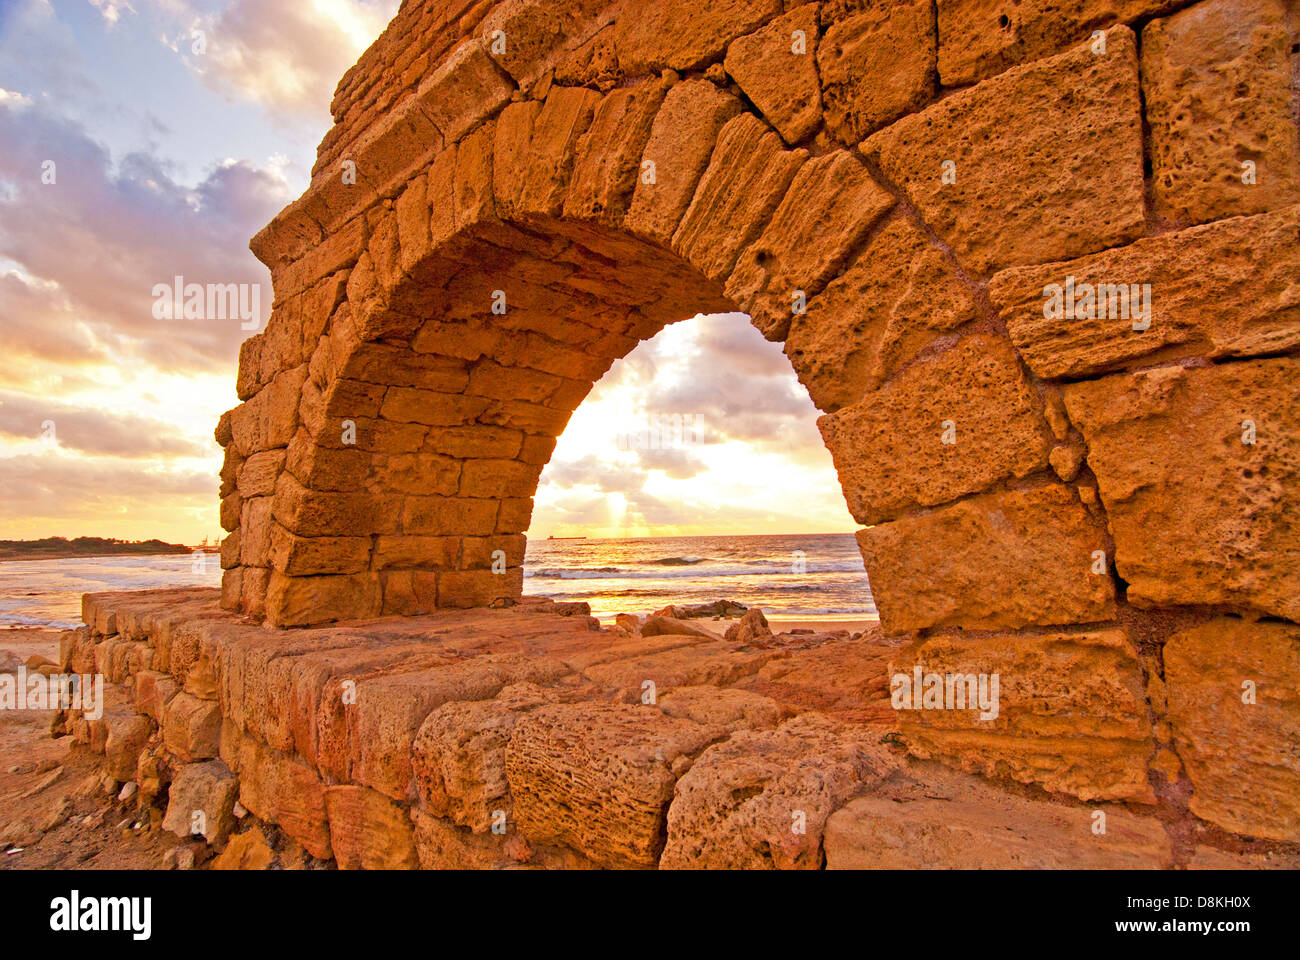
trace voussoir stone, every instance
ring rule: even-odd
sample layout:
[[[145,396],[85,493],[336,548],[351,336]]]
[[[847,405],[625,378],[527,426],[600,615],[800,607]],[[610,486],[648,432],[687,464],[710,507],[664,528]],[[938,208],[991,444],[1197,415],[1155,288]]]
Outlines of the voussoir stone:
[[[1224,217],[1265,211],[1300,201],[1300,146],[1295,109],[1294,50],[1298,35],[1293,4],[1280,0],[1209,0],[1148,24],[1142,34],[1142,73],[1147,122],[1151,132],[1152,189],[1156,214],[1180,223],[1197,223]]]
[[[530,101],[511,103],[501,114],[497,122],[493,156],[493,181],[498,214],[504,217],[525,214],[557,215],[561,212],[572,172],[579,139],[591,123],[594,112],[601,99],[597,92],[583,88],[553,87],[544,102]]]
[[[1114,616],[1114,584],[1108,572],[1095,573],[1098,550],[1104,553],[1105,532],[1071,489],[1053,483],[1045,487],[986,494],[859,531],[857,535],[884,628],[893,635],[929,627],[954,626],[977,629],[1102,622]]]
[[[1066,386],[1063,396],[1071,419],[1082,432],[1115,543],[1117,571],[1128,583],[1128,600],[1138,605],[1228,604],[1294,620],[1300,617],[1300,448],[1293,426],[1300,399],[1300,358],[1230,362],[1207,368],[1164,367]]]
[[[1300,346],[1300,303],[1294,280],[1300,270],[1300,205],[1270,213],[1229,219],[1148,239],[1067,262],[1009,269],[993,276],[988,290],[1022,356],[1036,375],[1046,378],[1077,377],[1109,371],[1135,362],[1198,355],[1217,357],[1275,353]]]
[[[578,141],[574,170],[563,212],[568,217],[597,219],[614,225],[620,222],[630,202],[634,188],[642,171],[642,154],[650,135],[652,125],[665,96],[665,87],[657,81],[644,81],[635,85],[616,89],[607,94],[596,109],[590,126]]]
[[[793,317],[784,351],[817,408],[831,414],[861,399],[868,389],[874,389],[942,335],[980,318],[971,288],[963,281],[950,257],[909,220],[900,216],[882,228],[853,263],[807,304],[806,311]]]
[[[864,152],[918,209],[921,217],[953,249],[962,265],[982,275],[1006,267],[1078,256],[1139,238],[1145,230],[1142,142],[1137,56],[1133,31],[1121,26],[1109,31],[1104,55],[1085,45],[1055,57],[1019,67],[949,97],[872,135],[861,145]]]
[[[642,154],[642,176],[638,177],[630,208],[624,220],[625,228],[665,243],[670,241],[690,203],[700,179],[707,166],[719,133],[725,124],[741,111],[740,101],[706,80],[687,80],[673,86],[667,94],[651,128],[650,135]],[[653,169],[653,176],[646,176],[647,169]]]
[[[934,93],[936,74],[936,39],[934,15],[928,0],[906,0],[899,2],[865,5],[861,13],[830,24],[818,47],[817,57],[827,129],[842,143],[857,143],[869,134],[928,103]]]
[[[817,4],[811,3],[798,7],[754,33],[736,39],[728,48],[724,66],[744,92],[778,131],[787,144],[793,145],[811,136],[821,126],[821,94],[816,61],[816,51],[818,39]]]
[[[793,317],[804,309],[807,298],[822,289],[842,268],[873,224],[893,206],[893,197],[873,180],[861,161],[849,151],[838,151],[806,162],[795,175],[786,194],[758,240],[743,251],[725,287],[727,295],[748,312],[755,327],[770,341],[785,340]]]
[[[1175,746],[1194,788],[1189,804],[1193,814],[1235,833],[1293,843],[1300,842],[1300,763],[1295,746],[1300,736],[1300,626],[1220,617],[1176,634],[1165,643],[1163,653],[1169,717]]]
[[[785,150],[779,136],[751,114],[737,115],[721,129],[708,166],[672,242],[675,249],[710,279],[721,280],[729,274],[743,248],[756,239],[779,204],[807,155],[806,150]]]
[[[860,402],[818,420],[822,435],[832,455],[851,515],[861,524],[881,523],[917,506],[934,506],[983,489],[1000,479],[1024,477],[1046,466],[1050,444],[1034,389],[1023,374],[1008,343],[991,335],[977,334],[933,358],[913,364],[891,382],[864,395]]]

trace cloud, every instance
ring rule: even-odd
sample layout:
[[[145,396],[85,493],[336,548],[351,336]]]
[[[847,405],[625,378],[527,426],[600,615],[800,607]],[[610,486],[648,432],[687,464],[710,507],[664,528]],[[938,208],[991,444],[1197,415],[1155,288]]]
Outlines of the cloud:
[[[687,479],[707,471],[707,465],[683,449],[669,447],[661,449],[638,450],[637,453],[641,466],[648,470],[660,470],[673,479]]]
[[[88,526],[124,513],[140,515],[135,527],[143,527],[146,521],[162,521],[167,513],[213,511],[216,501],[217,479],[207,471],[155,469],[130,461],[74,458],[53,453],[0,458],[0,515],[21,519],[26,527],[31,521],[45,521],[51,530],[72,531],[72,535],[85,534]]]
[[[796,376],[780,345],[766,341],[742,313],[699,317],[683,330],[690,333],[689,339],[650,340],[649,358],[636,361],[642,364],[637,373],[647,414],[698,417],[699,442],[708,443],[731,439],[782,450],[795,457],[824,447],[816,426],[817,411]],[[630,360],[647,347],[645,343],[628,356]]]
[[[119,21],[122,10],[134,14],[135,10],[127,0],[89,0],[90,4],[99,11],[105,20],[114,25]]]
[[[398,0],[233,0],[217,13],[202,12],[195,3],[181,0],[154,3],[171,16],[172,24],[166,41],[207,84],[224,93],[259,102],[274,114],[325,114],[338,80],[383,29],[398,9]]]
[[[198,442],[184,434],[174,425],[148,418],[96,409],[83,409],[18,393],[0,392],[0,433],[19,438],[36,438],[45,432],[47,423],[60,447],[90,454],[104,454],[131,458],[173,456],[207,457],[213,455],[215,448]]]
[[[173,371],[229,369],[247,332],[237,320],[187,321],[154,318],[152,287],[182,275],[186,282],[260,284],[264,315],[272,297],[267,272],[247,250],[247,239],[290,199],[290,188],[278,170],[256,168],[246,162],[227,161],[213,167],[195,189],[174,182],[167,163],[148,153],[130,153],[115,165],[106,148],[92,140],[77,124],[31,109],[17,110],[0,105],[0,258],[21,266],[0,276],[0,315],[6,316],[6,349],[71,364],[106,361],[150,363]]]
[[[546,468],[543,482],[562,488],[584,485],[596,487],[604,493],[623,493],[640,490],[646,478],[645,472],[632,466],[608,463],[591,454],[576,461],[552,461]]]

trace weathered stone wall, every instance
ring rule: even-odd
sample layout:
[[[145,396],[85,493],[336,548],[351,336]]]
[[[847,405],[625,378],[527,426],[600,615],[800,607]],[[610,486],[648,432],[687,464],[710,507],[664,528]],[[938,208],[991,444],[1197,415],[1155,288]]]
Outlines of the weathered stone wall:
[[[786,353],[813,398],[853,516],[885,631],[912,641],[902,661],[939,669],[998,669],[1026,703],[990,722],[931,711],[904,715],[900,735],[915,753],[1083,797],[1149,802],[1190,782],[1198,817],[1257,837],[1300,839],[1300,763],[1294,745],[1300,565],[1297,411],[1300,407],[1300,145],[1297,138],[1296,8],[1285,0],[782,3],[778,0],[407,2],[389,30],[342,81],[311,188],[252,241],[276,286],[271,322],[241,350],[237,408],[222,418],[223,605],[281,627],[516,600],[536,481],[571,413],[609,365],[666,324],[701,311],[742,308]],[[1150,317],[1047,310],[1050,285],[1149,290]]]
[[[880,632],[775,634],[753,613],[720,636],[713,623],[660,617],[601,629],[583,605],[531,599],[503,610],[473,609],[289,631],[270,630],[218,608],[215,589],[86,595],[82,628],[63,634],[60,670],[106,676],[106,706],[98,719],[67,710],[55,724],[82,748],[103,755],[107,780],[134,783],[135,816],[174,836],[173,862],[247,868],[319,866],[331,860],[340,868],[566,868],[1073,867],[1292,867],[1300,865],[1293,807],[1279,807],[1265,827],[1294,841],[1248,840],[1262,824],[1231,820],[1224,830],[1197,820],[1232,816],[1238,796],[1251,800],[1257,779],[1227,780],[1218,800],[1174,794],[1154,807],[1125,788],[1123,759],[1090,758],[1116,784],[1109,797],[1081,800],[1004,783],[996,786],[908,754],[886,674],[900,647]],[[1067,720],[1072,726],[1138,728],[1129,700],[1117,704],[1108,684],[1123,647],[1116,631],[1054,637],[1050,657],[1085,680],[1087,694]],[[1058,695],[1040,683],[1008,688],[1001,701],[1027,739],[1064,718],[1037,707]],[[1063,781],[1096,782],[1076,750]],[[1192,632],[1178,642],[1180,660],[1217,635]],[[1278,703],[1261,720],[1295,728],[1295,713]],[[1194,699],[1217,696],[1218,675],[1197,676]],[[1213,723],[1198,723],[1192,737],[1221,737]],[[1257,778],[1270,777],[1268,757],[1256,753]],[[992,661],[1018,652],[980,644]],[[1255,655],[1243,652],[1236,666],[1256,670]],[[952,656],[952,648],[927,650],[926,657]]]

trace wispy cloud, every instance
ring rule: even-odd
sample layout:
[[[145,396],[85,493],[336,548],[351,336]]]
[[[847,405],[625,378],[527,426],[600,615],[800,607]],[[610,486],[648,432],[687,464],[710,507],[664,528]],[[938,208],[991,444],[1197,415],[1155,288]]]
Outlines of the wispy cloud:
[[[0,313],[6,317],[7,349],[72,364],[115,358],[197,370],[230,366],[245,335],[238,321],[173,321],[154,317],[152,288],[179,275],[192,282],[264,284],[263,305],[270,304],[269,276],[247,249],[247,239],[290,199],[290,189],[276,168],[257,168],[245,161],[224,162],[212,168],[195,190],[174,182],[168,163],[148,153],[132,153],[117,162],[76,124],[41,111],[0,106],[0,194],[0,258],[19,265],[0,276]]]
[[[327,107],[339,78],[381,31],[397,10],[397,0],[233,0],[213,13],[184,0],[154,0],[171,22],[164,40],[207,83],[226,94],[255,100],[275,114],[322,113]]]

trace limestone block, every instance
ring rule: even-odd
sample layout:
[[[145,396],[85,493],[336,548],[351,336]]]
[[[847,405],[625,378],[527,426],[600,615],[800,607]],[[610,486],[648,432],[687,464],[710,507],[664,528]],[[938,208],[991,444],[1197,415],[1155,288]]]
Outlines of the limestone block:
[[[143,670],[134,675],[134,703],[137,711],[159,723],[163,720],[165,708],[171,699],[180,690],[180,685],[168,674],[153,670]]]
[[[520,831],[532,842],[567,846],[606,867],[652,867],[657,864],[664,840],[664,826],[674,786],[676,761],[687,759],[726,734],[724,729],[666,716],[654,707],[605,703],[543,705],[525,715],[516,725],[506,753],[506,772]]]
[[[413,744],[413,771],[421,806],[434,815],[483,835],[503,817],[506,823],[513,822],[513,805],[506,776],[506,749],[515,726],[525,713],[555,699],[555,695],[531,684],[518,684],[503,689],[493,700],[450,703],[435,709],[422,724]]]
[[[722,55],[732,40],[751,33],[782,11],[782,0],[720,0],[703,5],[687,0],[663,0],[654,4],[638,6],[634,14],[619,18],[614,29],[620,65],[625,73],[633,75],[659,71],[666,67],[680,72],[702,68]]]
[[[1074,257],[1136,239],[1145,232],[1141,122],[1135,37],[1127,27],[1116,27],[1107,34],[1106,54],[1093,53],[1090,45],[1018,68],[957,93],[872,135],[861,145],[864,152],[904,194],[965,267],[981,275],[1005,267]]]
[[[971,777],[931,768],[909,768],[872,789],[871,794],[851,801],[828,819],[824,839],[828,869],[1170,869],[1174,861],[1170,841],[1160,820],[1118,807],[1100,808],[1106,816],[1104,833],[1095,830],[1097,806],[1062,803],[1013,795]]]
[[[380,591],[377,575],[373,573],[312,576],[288,576],[277,571],[271,574],[266,594],[266,612],[268,625],[287,627],[377,615],[380,608]]]
[[[601,99],[598,93],[583,88],[553,87],[543,103],[532,101],[511,103],[497,120],[493,159],[493,181],[498,213],[504,217],[532,214],[554,216],[561,213],[573,168],[579,139],[586,130]]]
[[[331,848],[340,870],[365,869],[373,870],[414,869],[417,865],[412,823],[408,812],[383,795],[365,787],[350,785],[335,785],[324,788],[324,801],[329,824]]]
[[[982,495],[944,507],[863,530],[857,533],[884,629],[892,635],[940,625],[977,629],[1101,622],[1114,616],[1114,584],[1108,572],[1095,574],[1096,551],[1105,549],[1105,533],[1070,489],[1057,485]]]
[[[821,126],[821,94],[816,60],[818,38],[817,5],[809,3],[796,8],[754,33],[738,38],[728,47],[724,67],[787,143],[792,146],[811,136]]]
[[[1237,834],[1300,843],[1300,762],[1295,749],[1300,731],[1300,627],[1283,623],[1257,622],[1220,617],[1175,634],[1164,646],[1165,680],[1168,692],[1168,713],[1176,748],[1194,788],[1189,805],[1194,814]]]
[[[673,248],[710,279],[720,280],[730,273],[741,251],[758,236],[785,195],[790,184],[808,154],[802,149],[786,151],[779,136],[750,114],[740,114],[722,128],[707,168],[672,242]]]
[[[218,756],[218,750],[221,722],[220,707],[217,702],[202,700],[182,691],[172,697],[165,709],[162,727],[164,742],[169,750],[187,763]]]
[[[755,326],[771,341],[785,340],[791,321],[812,294],[819,292],[843,267],[873,224],[893,205],[893,198],[873,180],[860,161],[848,151],[838,151],[808,161],[798,170],[788,190],[759,239],[744,251],[726,285],[726,294],[749,313]]]
[[[1272,213],[1231,219],[1138,241],[1130,245],[1062,263],[1011,269],[994,275],[988,290],[1025,362],[1039,377],[1082,377],[1132,364],[1197,354],[1219,357],[1279,352],[1300,345],[1300,306],[1294,292],[1294,279],[1300,268],[1300,247],[1294,241],[1300,228],[1300,205]],[[1072,277],[1073,308],[1068,311],[1067,285]],[[1059,289],[1061,312],[1052,307]],[[1136,311],[1149,304],[1149,314]]]
[[[592,219],[615,225],[621,222],[642,171],[642,154],[651,132],[651,128],[666,92],[663,84],[656,81],[645,81],[632,86],[618,88],[607,94],[596,109],[590,126],[578,141],[572,178],[564,205],[564,215],[571,218]]]
[[[226,765],[219,760],[209,760],[201,763],[187,763],[180,767],[170,784],[167,809],[162,824],[162,828],[185,840],[198,835],[214,846],[224,845],[235,824],[233,809],[238,791],[238,780]]]
[[[138,715],[126,715],[109,719],[104,750],[106,759],[105,770],[108,775],[119,781],[128,781],[134,779],[139,757],[152,733],[152,725],[146,717]]]
[[[651,128],[650,135],[642,154],[642,163],[649,160],[654,164],[652,180],[639,176],[624,226],[628,229],[666,244],[671,239],[688,207],[708,163],[720,131],[742,109],[739,101],[706,80],[689,80],[674,85],[668,92]]]
[[[481,41],[471,40],[461,44],[429,77],[422,82],[416,96],[416,101],[448,143],[458,141],[467,131],[496,110],[509,99],[514,87],[489,55]]]
[[[896,762],[879,743],[880,731],[836,723],[814,713],[792,719],[774,730],[736,732],[729,740],[706,749],[677,784],[668,814],[667,839],[660,866],[671,869],[818,869],[823,865],[822,836],[827,819],[837,807],[867,785],[886,775]]]
[[[1204,368],[1165,367],[1067,386],[1064,396],[1071,420],[1082,430],[1114,540],[1117,572],[1128,582],[1128,600],[1136,605],[1229,604],[1293,620],[1300,619],[1300,510],[1300,444],[1293,429],[1295,411],[1300,408],[1300,359],[1281,358],[1223,364]]]
[[[1046,57],[1074,44],[1088,40],[1093,31],[1119,22],[1130,23],[1143,16],[1165,12],[1182,4],[1179,0],[1010,0],[938,0],[939,67],[942,84],[956,87],[988,77],[1021,63]]]
[[[1297,37],[1293,6],[1282,0],[1211,0],[1151,22],[1142,31],[1142,73],[1147,122],[1151,132],[1152,189],[1156,214],[1179,223],[1193,223],[1270,210],[1300,201],[1300,149],[1294,105],[1293,62]],[[1254,165],[1249,177],[1243,162]]]
[[[1154,749],[1144,676],[1134,645],[1116,628],[1036,633],[999,634],[974,638],[959,633],[935,635],[900,651],[890,664],[891,702],[895,708],[900,738],[916,756],[936,758],[988,777],[1008,777],[1087,800],[1155,802],[1146,771]],[[934,675],[941,679],[933,701],[924,698]],[[922,690],[915,689],[916,668],[921,668]]]
[[[979,319],[972,291],[958,273],[954,262],[909,220],[899,217],[881,229],[864,250],[823,292],[809,300],[804,313],[793,316],[785,350],[799,377],[818,408],[830,414],[857,401],[944,334]]]
[[[870,5],[860,14],[830,24],[818,48],[817,59],[828,130],[842,143],[857,143],[876,130],[925,105],[934,95],[936,75],[936,30],[931,5],[923,0],[907,0],[907,2]]]
[[[867,393],[859,403],[819,419],[819,428],[833,458],[850,512],[858,522],[873,525],[920,506],[934,506],[986,488],[1000,479],[1024,477],[1046,466],[1050,443],[1036,393],[1020,369],[1012,348],[999,338],[979,333],[925,362],[916,363],[889,384]]]

